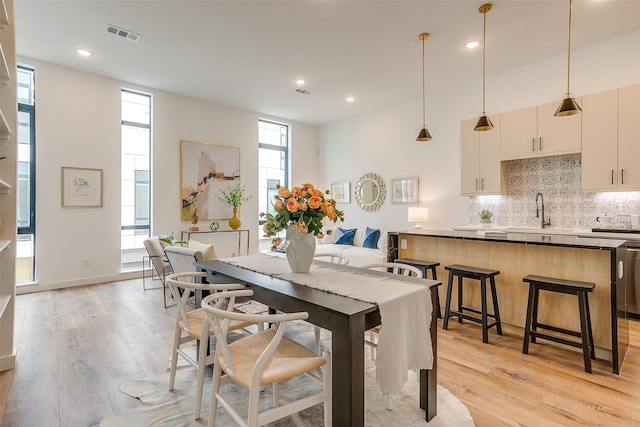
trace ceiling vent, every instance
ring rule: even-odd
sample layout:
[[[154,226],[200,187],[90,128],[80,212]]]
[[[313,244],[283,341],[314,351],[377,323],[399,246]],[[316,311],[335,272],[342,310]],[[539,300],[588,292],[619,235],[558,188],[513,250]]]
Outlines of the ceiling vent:
[[[295,89],[295,91],[301,94],[307,95],[312,93],[311,92],[303,89],[297,88],[299,89]]]
[[[107,32],[116,36],[121,37],[134,42],[138,42],[139,38],[141,37],[140,35],[130,31],[111,25],[107,24]]]

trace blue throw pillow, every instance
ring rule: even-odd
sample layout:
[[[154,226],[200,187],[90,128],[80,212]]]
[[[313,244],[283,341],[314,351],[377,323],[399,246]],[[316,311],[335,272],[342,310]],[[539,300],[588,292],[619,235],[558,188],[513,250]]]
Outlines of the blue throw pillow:
[[[337,239],[335,243],[343,245],[349,245],[354,246],[354,240],[356,229],[343,229],[339,227],[337,229]]]
[[[364,236],[363,247],[368,248],[377,249],[378,245],[378,241],[380,237],[380,229],[372,229],[367,226]]]

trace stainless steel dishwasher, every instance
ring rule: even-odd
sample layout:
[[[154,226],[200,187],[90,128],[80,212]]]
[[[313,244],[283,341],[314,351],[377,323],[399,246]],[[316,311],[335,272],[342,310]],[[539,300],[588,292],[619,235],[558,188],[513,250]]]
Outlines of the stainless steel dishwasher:
[[[640,242],[636,241],[630,241],[627,243],[626,258],[626,266],[627,306],[629,317],[636,319],[640,319]]]

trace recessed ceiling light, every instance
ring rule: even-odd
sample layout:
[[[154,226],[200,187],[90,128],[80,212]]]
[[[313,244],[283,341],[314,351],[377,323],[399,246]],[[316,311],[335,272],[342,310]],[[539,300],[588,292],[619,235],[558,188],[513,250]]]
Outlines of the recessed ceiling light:
[[[477,41],[471,41],[466,44],[465,47],[469,49],[473,49],[479,46],[481,44]]]
[[[344,99],[348,102],[350,102],[350,103],[355,101],[355,97],[351,96],[349,96]]]
[[[92,52],[89,51],[85,49],[77,49],[76,52],[80,55],[86,57],[92,56]]]
[[[294,82],[296,82],[296,84],[301,86],[307,83],[306,82],[304,79],[298,79]]]

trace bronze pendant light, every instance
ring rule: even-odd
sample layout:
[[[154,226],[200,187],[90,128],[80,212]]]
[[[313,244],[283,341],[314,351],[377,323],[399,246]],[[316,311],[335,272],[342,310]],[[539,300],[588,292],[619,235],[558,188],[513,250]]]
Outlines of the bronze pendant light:
[[[483,69],[482,74],[482,115],[479,119],[474,129],[476,131],[485,131],[492,130],[494,126],[486,114],[485,109],[485,100],[486,86],[485,82],[486,60],[486,13],[490,11],[492,7],[492,4],[488,3],[479,7],[479,12],[483,14],[484,25],[483,36],[483,52],[482,65]]]
[[[567,73],[567,91],[565,96],[554,115],[554,116],[559,117],[568,116],[578,114],[582,111],[580,107],[570,93],[570,75],[571,41],[572,6],[572,0],[569,0],[569,9],[568,32],[568,50]]]
[[[425,92],[425,46],[424,48],[425,40],[431,35],[428,33],[420,33],[419,38],[422,42],[422,97],[423,125],[416,140],[416,141],[421,142],[425,142],[431,140],[432,138],[426,126],[426,115]]]

